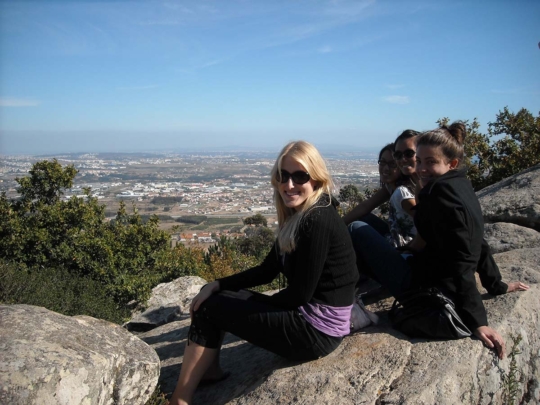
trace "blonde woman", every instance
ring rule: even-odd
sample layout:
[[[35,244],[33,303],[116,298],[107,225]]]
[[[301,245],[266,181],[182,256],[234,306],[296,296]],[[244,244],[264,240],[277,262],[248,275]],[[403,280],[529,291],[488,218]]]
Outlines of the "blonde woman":
[[[280,153],[271,172],[271,181],[274,192],[274,200],[278,215],[279,229],[276,243],[262,264],[238,274],[211,282],[202,288],[191,304],[192,321],[179,380],[170,403],[176,405],[189,403],[200,381],[221,381],[227,374],[219,366],[219,354],[223,333],[229,332],[254,344],[287,358],[298,360],[312,360],[325,356],[337,348],[343,337],[350,332],[350,320],[356,283],[358,278],[353,247],[346,227],[336,210],[334,201],[331,196],[332,181],[323,158],[314,146],[304,141],[288,143]],[[288,281],[286,288],[271,296],[254,293],[244,289],[271,282],[281,272]]]

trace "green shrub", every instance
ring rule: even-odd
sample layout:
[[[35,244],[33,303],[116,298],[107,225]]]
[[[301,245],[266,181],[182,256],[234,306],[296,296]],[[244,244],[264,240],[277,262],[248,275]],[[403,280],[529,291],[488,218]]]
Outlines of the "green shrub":
[[[126,307],[119,306],[107,292],[100,283],[88,277],[78,276],[71,274],[65,269],[59,268],[29,269],[24,266],[0,262],[0,304],[25,304],[45,307],[50,310],[69,316],[84,314],[116,323],[122,323],[129,318],[130,312]]]
[[[152,216],[144,222],[134,205],[132,213],[128,213],[124,202],[121,203],[114,221],[106,222],[104,212],[105,207],[89,196],[90,190],[85,190],[86,198],[71,197],[67,202],[60,199],[64,187],[70,187],[76,172],[71,165],[64,168],[55,160],[38,162],[33,166],[29,177],[18,179],[21,201],[9,201],[3,193],[0,197],[0,259],[25,267],[32,273],[38,273],[52,269],[62,273],[67,272],[75,278],[90,279],[101,285],[101,289],[121,307],[133,299],[141,301],[148,297],[152,287],[163,277],[153,269],[158,255],[170,251],[170,236],[159,228],[159,218]]]
[[[183,200],[183,197],[177,196],[157,196],[159,197],[154,197],[151,202],[153,204],[165,204],[163,205],[179,203]]]
[[[200,224],[206,220],[208,218],[205,216],[198,216],[192,215],[194,216],[182,216],[175,219],[176,221],[177,222],[189,224]]]
[[[237,224],[240,220],[240,218],[227,218],[213,217],[209,217],[205,220],[205,224],[210,226],[226,224]]]
[[[261,226],[267,227],[267,219],[260,213],[255,214],[255,215],[248,217],[243,220],[244,225],[252,225]]]
[[[471,181],[475,190],[479,190],[526,169],[540,163],[540,114],[535,117],[527,110],[523,108],[516,113],[510,112],[507,106],[496,115],[496,121],[488,123],[488,134],[483,134],[479,131],[480,125],[476,119],[463,121],[467,129],[467,136],[465,142],[465,163],[468,168],[467,176]],[[446,125],[451,121],[446,117],[436,121],[440,125]]]

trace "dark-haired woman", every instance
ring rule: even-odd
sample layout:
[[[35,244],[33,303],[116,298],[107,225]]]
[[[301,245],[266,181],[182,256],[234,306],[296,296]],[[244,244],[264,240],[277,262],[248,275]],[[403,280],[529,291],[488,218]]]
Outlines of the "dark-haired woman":
[[[418,232],[425,246],[406,261],[396,250],[387,248],[377,233],[368,224],[357,228],[355,246],[362,246],[356,250],[360,260],[395,297],[409,290],[421,286],[438,288],[455,302],[458,313],[468,328],[490,348],[494,348],[501,359],[506,352],[504,341],[497,331],[488,326],[487,315],[476,285],[475,272],[483,260],[492,258],[483,239],[483,218],[479,202],[470,183],[465,176],[465,170],[460,167],[464,157],[463,144],[466,134],[464,124],[457,122],[448,127],[444,127],[422,134],[416,141],[416,172],[424,186],[420,191],[414,221]],[[528,286],[517,281],[507,285],[501,281],[499,275],[496,281],[499,286],[499,293],[527,290]]]
[[[346,224],[354,223],[354,221],[362,221],[367,223],[388,239],[391,245],[395,247],[403,247],[410,242],[416,233],[412,219],[413,215],[412,210],[416,203],[414,193],[418,180],[415,170],[415,147],[414,138],[420,133],[412,130],[405,130],[397,138],[395,143],[387,145],[380,151],[378,160],[379,172],[381,179],[381,188],[369,198],[359,204],[343,217]],[[388,200],[390,204],[390,213],[388,223],[370,213]],[[390,184],[384,177],[386,171],[391,171],[395,178]],[[349,228],[350,232],[354,233],[354,226]]]

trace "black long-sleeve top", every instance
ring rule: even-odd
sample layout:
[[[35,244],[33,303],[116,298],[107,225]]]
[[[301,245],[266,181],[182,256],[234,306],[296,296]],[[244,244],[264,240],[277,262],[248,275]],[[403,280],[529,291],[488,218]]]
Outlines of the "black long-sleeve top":
[[[283,260],[276,242],[264,261],[258,266],[237,274],[218,280],[221,290],[239,290],[269,283],[281,272],[286,277],[288,284],[286,288],[271,296],[255,294],[251,299],[290,309],[295,309],[310,302],[339,307],[353,305],[355,286],[359,276],[356,265],[355,254],[347,228],[333,204],[328,205],[328,195],[323,195],[311,210],[301,220],[297,234],[295,251],[285,255]]]
[[[414,256],[412,261],[413,275],[413,283],[417,285],[436,285],[455,294],[456,308],[466,325],[473,330],[488,324],[486,312],[476,285],[475,272],[478,268],[482,269],[483,281],[490,285],[492,291],[506,291],[506,285],[500,281],[500,276],[489,252],[489,247],[483,238],[484,225],[480,204],[470,182],[466,179],[464,170],[452,170],[431,182],[421,190],[415,216],[415,226],[426,243],[425,249]]]

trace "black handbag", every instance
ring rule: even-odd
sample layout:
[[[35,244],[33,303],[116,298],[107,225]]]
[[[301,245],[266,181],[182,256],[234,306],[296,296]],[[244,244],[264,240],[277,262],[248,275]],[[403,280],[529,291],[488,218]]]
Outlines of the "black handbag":
[[[410,337],[445,339],[457,339],[471,336],[471,332],[463,322],[455,310],[455,306],[453,302],[436,288],[432,287],[430,288],[424,288],[408,291],[396,297],[389,315],[393,327],[399,330]]]

